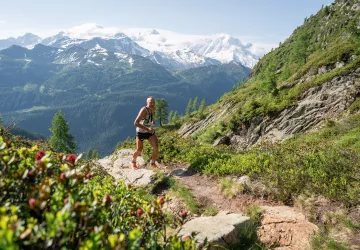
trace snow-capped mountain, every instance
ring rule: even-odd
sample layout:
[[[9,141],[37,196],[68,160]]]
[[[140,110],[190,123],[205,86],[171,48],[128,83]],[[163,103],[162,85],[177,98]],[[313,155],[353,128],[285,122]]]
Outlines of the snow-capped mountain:
[[[238,38],[225,34],[220,34],[209,36],[187,35],[165,30],[157,30],[153,29],[149,30],[143,29],[129,29],[124,31],[127,35],[141,46],[151,51],[161,52],[173,58],[175,58],[171,55],[177,55],[176,51],[181,51],[182,53],[186,53],[196,54],[198,58],[202,57],[203,59],[208,58],[215,60],[221,63],[238,62],[250,68],[254,66],[258,60],[260,58],[252,53],[251,51],[252,44],[243,45]]]
[[[185,69],[211,65],[218,65],[222,63],[217,60],[210,58],[201,56],[191,51],[184,49],[181,50],[176,50],[175,52],[171,52],[165,53],[166,52],[153,51],[150,56],[148,56],[149,59],[167,68],[176,70],[181,69]]]
[[[134,54],[136,55],[147,56],[151,54],[148,50],[141,47],[135,42],[128,37],[123,33],[116,30],[104,31],[102,27],[97,25],[88,25],[83,26],[75,27],[66,32],[61,32],[51,37],[44,39],[41,43],[45,45],[60,48],[66,49],[75,46],[79,46],[85,49],[92,49],[99,46],[108,50],[113,51],[117,51],[121,53],[128,54]],[[112,32],[116,32],[117,33],[113,34]],[[84,29],[79,29],[82,27]]]
[[[131,54],[143,56],[148,58],[154,62],[164,66],[169,69],[178,70],[210,65],[215,65],[232,62],[238,62],[247,67],[253,67],[260,58],[254,54],[250,52],[254,50],[252,44],[243,44],[238,38],[225,34],[220,34],[208,36],[192,35],[187,35],[165,30],[145,29],[141,29],[135,28],[131,29],[105,28],[99,25],[92,23],[80,25],[41,40],[41,44],[65,50],[75,47],[80,47],[73,50],[78,50],[82,48],[86,50],[91,50],[97,48],[101,48],[109,52],[115,52],[123,54]],[[71,61],[75,61],[76,56],[70,53],[68,57],[61,56],[60,62]],[[25,41],[31,40],[28,33],[22,38]],[[11,45],[12,38],[6,43]]]
[[[26,33],[25,35],[17,37],[17,38],[12,37],[5,39],[0,39],[0,50],[3,49],[7,48],[13,45],[16,45],[24,47],[31,49],[32,48],[37,44],[41,42],[42,38],[40,38],[40,37],[30,33]]]

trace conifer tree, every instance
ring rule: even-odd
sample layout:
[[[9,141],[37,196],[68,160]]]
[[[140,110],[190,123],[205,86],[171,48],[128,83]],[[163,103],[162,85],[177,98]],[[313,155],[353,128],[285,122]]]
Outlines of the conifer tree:
[[[92,154],[91,160],[92,159],[99,159],[99,153],[97,149],[93,149]]]
[[[205,99],[202,99],[201,103],[199,107],[198,113],[200,117],[203,116],[205,110],[206,104]]]
[[[179,118],[178,116],[178,112],[176,111],[175,111],[172,118],[172,122],[175,123],[176,123]]]
[[[174,123],[173,122],[173,117],[174,111],[170,111],[169,115],[168,116],[168,124]]]
[[[70,129],[68,123],[65,118],[65,116],[60,109],[54,116],[52,120],[52,125],[49,129],[52,134],[49,141],[50,145],[56,152],[73,153],[75,152],[76,148],[76,144],[74,138],[70,133]]]
[[[326,5],[324,9],[324,13],[327,17],[328,14],[329,16],[330,10],[329,6]]]
[[[115,148],[116,151],[120,149],[121,145],[121,142],[118,142]],[[129,138],[129,137],[128,136],[128,138]]]
[[[92,149],[89,149],[86,154],[86,158],[88,159],[92,159]]]
[[[161,127],[165,122],[167,118],[168,114],[168,104],[166,100],[162,98],[163,99],[156,99],[156,105],[155,116],[156,120],[158,120],[160,124]]]
[[[192,109],[192,111],[196,111],[198,107],[198,97],[194,97],[196,98],[193,100]]]
[[[186,108],[185,114],[186,116],[190,116],[192,105],[192,98],[190,98]]]

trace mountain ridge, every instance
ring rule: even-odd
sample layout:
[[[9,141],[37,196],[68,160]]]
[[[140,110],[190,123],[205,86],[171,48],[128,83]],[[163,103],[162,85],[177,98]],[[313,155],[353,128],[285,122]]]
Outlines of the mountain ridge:
[[[98,44],[110,51],[117,51],[121,53],[135,54],[150,58],[153,62],[161,64],[170,69],[178,70],[223,63],[238,62],[250,68],[255,65],[259,57],[251,52],[253,45],[249,44],[244,45],[238,38],[225,34],[217,34],[208,36],[192,35],[187,35],[165,30],[153,29],[131,29],[105,28],[97,24],[91,23],[87,23],[58,33],[52,36],[42,39],[37,42],[48,46],[65,49],[74,46],[81,46],[88,49],[93,48]],[[17,39],[8,40],[2,47],[0,39],[0,49],[19,44],[10,44]],[[32,48],[35,44],[23,44],[24,47]]]
[[[38,44],[31,50],[22,47],[16,46],[0,51],[0,109],[5,122],[16,119],[19,126],[30,131],[42,133],[49,136],[48,128],[52,117],[57,110],[61,109],[69,119],[72,132],[79,144],[79,150],[86,151],[89,147],[98,148],[101,153],[110,153],[118,142],[132,135],[134,118],[147,96],[152,95],[158,98],[164,98],[168,101],[171,110],[181,113],[189,99],[197,96],[201,99],[205,98],[208,104],[213,103],[223,93],[230,90],[241,78],[246,78],[251,69],[235,63],[208,66],[179,71],[169,70],[145,57],[133,54],[123,54],[119,52],[111,52],[99,46],[90,49],[86,49],[80,46],[73,46],[66,49],[61,49]]]

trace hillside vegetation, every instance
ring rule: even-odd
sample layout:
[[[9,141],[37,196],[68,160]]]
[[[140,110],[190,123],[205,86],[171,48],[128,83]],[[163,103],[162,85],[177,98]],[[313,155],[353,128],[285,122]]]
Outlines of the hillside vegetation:
[[[360,204],[360,189],[359,148],[360,131],[359,103],[358,98],[344,113],[339,113],[336,119],[323,122],[322,129],[312,133],[300,133],[282,143],[264,142],[246,150],[241,150],[231,147],[214,147],[210,145],[215,139],[232,131],[238,131],[251,126],[252,120],[260,115],[269,119],[276,116],[286,108],[296,105],[302,94],[309,89],[341,75],[358,74],[360,65],[360,7],[358,1],[336,1],[332,5],[324,7],[315,15],[305,19],[303,25],[295,30],[293,34],[278,48],[264,56],[252,71],[251,78],[243,85],[226,94],[215,104],[208,108],[206,120],[229,105],[226,119],[222,118],[193,134],[192,138],[181,138],[175,134],[165,132],[160,141],[161,158],[165,161],[185,161],[190,163],[193,169],[209,174],[224,175],[230,174],[249,175],[265,184],[268,190],[266,195],[290,204],[301,194],[310,193],[324,196],[331,200],[341,201],[349,206],[356,206]],[[195,112],[190,116],[182,118],[185,125],[200,122]],[[323,67],[335,67],[322,73],[317,71]],[[359,80],[355,78],[355,87]],[[168,126],[169,131],[174,127]],[[341,63],[341,66],[334,66]]]

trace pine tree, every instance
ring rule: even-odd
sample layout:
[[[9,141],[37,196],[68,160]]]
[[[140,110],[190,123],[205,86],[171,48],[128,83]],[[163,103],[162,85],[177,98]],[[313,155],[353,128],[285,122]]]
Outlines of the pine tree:
[[[49,129],[52,134],[49,141],[50,145],[56,152],[73,153],[75,152],[76,148],[76,144],[74,138],[70,133],[70,131],[68,123],[65,118],[65,116],[60,109],[54,116],[52,120],[52,125]]]
[[[92,149],[89,149],[86,154],[86,158],[88,159],[92,159]]]
[[[186,108],[185,114],[186,116],[190,116],[192,105],[192,98],[190,98]]]
[[[92,159],[99,159],[99,153],[97,149],[93,149],[92,154],[91,160]]]
[[[329,6],[326,5],[324,9],[324,13],[327,17],[328,14],[329,16],[330,10]]]
[[[194,97],[196,98],[193,100],[192,109],[192,111],[196,111],[198,107],[198,97]]]
[[[122,143],[120,142],[118,142],[115,148],[115,151],[119,150],[121,146]],[[129,137],[128,136],[128,138],[129,138]]]
[[[299,63],[302,65],[306,63],[307,59],[308,52],[307,52],[309,40],[309,36],[304,32],[301,32],[296,38],[293,43],[294,43],[293,49],[291,53],[292,57],[291,58],[293,62]]]
[[[265,70],[264,72],[265,74],[264,78],[265,80],[261,85],[262,89],[269,92],[273,91],[276,87],[276,66],[275,64],[271,62]]]
[[[179,117],[178,118],[178,113],[179,112],[175,111],[172,118],[172,122],[175,123],[178,121]]]
[[[174,123],[173,122],[173,116],[174,112],[172,111],[171,110],[168,116],[168,124]]]
[[[165,122],[167,118],[168,114],[168,104],[166,100],[162,98],[163,99],[156,99],[156,105],[155,116],[156,120],[158,120],[160,124],[161,127]]]
[[[198,114],[201,118],[203,116],[206,106],[205,98],[204,100],[203,98],[199,107]]]

